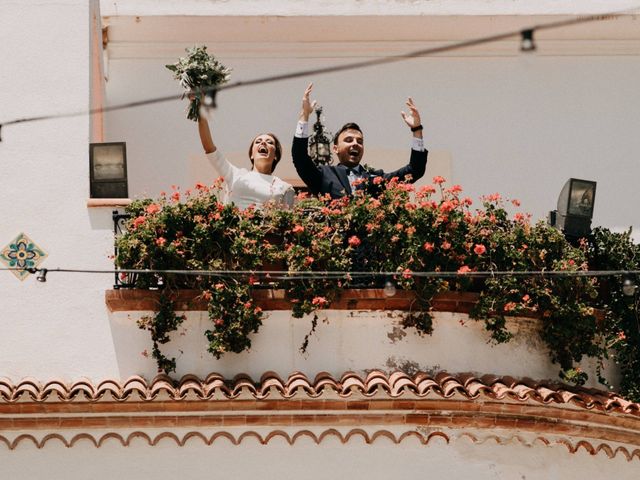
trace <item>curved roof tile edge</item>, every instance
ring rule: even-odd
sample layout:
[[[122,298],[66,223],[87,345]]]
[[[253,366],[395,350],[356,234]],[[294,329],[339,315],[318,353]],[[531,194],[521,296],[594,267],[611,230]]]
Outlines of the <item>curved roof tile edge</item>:
[[[318,445],[329,437],[336,437],[344,445],[354,438],[358,438],[370,446],[381,438],[388,440],[398,445],[410,438],[416,438],[423,446],[428,446],[432,440],[443,441],[447,444],[460,439],[465,438],[479,445],[492,441],[500,445],[517,443],[530,448],[539,444],[543,446],[564,446],[571,455],[583,449],[592,456],[604,453],[610,460],[619,454],[623,455],[627,461],[640,460],[640,448],[631,449],[621,445],[613,446],[606,443],[593,443],[587,440],[572,441],[564,437],[550,438],[540,435],[530,441],[519,435],[500,436],[492,433],[484,436],[468,432],[455,434],[438,431],[426,433],[413,430],[397,434],[387,430],[377,430],[372,433],[358,427],[343,433],[336,429],[330,428],[318,433],[307,429],[300,430],[292,434],[277,429],[264,434],[251,429],[238,435],[227,431],[218,431],[209,435],[196,431],[190,431],[181,436],[171,431],[165,431],[155,434],[149,434],[143,431],[136,431],[123,435],[115,431],[96,435],[85,433],[75,434],[69,438],[59,433],[49,433],[39,438],[30,434],[21,434],[12,439],[0,434],[0,444],[10,450],[16,449],[21,443],[30,442],[39,449],[56,440],[69,449],[79,442],[85,440],[92,444],[95,448],[99,448],[107,442],[114,441],[124,447],[128,447],[135,441],[145,442],[150,446],[155,446],[165,439],[170,439],[179,447],[185,446],[188,442],[198,440],[208,446],[224,439],[237,447],[246,439],[254,437],[260,444],[265,445],[275,438],[284,439],[289,445],[293,445],[301,438],[306,437]]]
[[[386,373],[375,369],[364,376],[353,372],[346,372],[338,379],[325,372],[318,373],[313,380],[301,372],[294,372],[285,380],[273,372],[266,372],[257,383],[246,375],[238,375],[231,381],[215,373],[210,374],[203,380],[193,375],[187,375],[176,381],[165,375],[159,375],[149,382],[141,376],[133,376],[125,380],[107,379],[95,384],[85,379],[68,384],[58,380],[52,380],[42,384],[30,378],[15,383],[5,378],[0,378],[0,403],[57,401],[62,402],[90,402],[105,399],[121,402],[127,401],[184,400],[188,391],[199,400],[224,399],[228,400],[252,398],[261,401],[274,394],[286,399],[304,395],[309,398],[319,398],[330,388],[338,397],[346,399],[354,395],[369,398],[379,396],[382,392],[394,399],[407,395],[421,398],[434,394],[443,398],[460,397],[473,401],[482,398],[497,400],[532,401],[544,404],[569,405],[589,410],[640,416],[640,403],[631,402],[612,392],[536,382],[529,379],[518,380],[508,377],[484,376],[478,377],[467,374],[453,375],[443,371],[433,376],[421,372],[411,376],[401,372]]]

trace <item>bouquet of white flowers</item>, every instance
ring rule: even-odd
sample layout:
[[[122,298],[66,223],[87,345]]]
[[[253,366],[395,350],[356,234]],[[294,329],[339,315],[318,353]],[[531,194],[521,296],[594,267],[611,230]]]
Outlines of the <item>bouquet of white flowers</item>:
[[[204,93],[209,89],[216,87],[228,82],[231,70],[215,59],[213,55],[208,54],[206,46],[195,46],[186,50],[187,56],[179,58],[178,62],[170,65],[166,65],[166,68],[172,71],[174,77],[184,89],[183,99],[188,93],[193,93],[193,97],[189,105],[187,112],[187,118],[196,122],[199,117],[199,110]]]

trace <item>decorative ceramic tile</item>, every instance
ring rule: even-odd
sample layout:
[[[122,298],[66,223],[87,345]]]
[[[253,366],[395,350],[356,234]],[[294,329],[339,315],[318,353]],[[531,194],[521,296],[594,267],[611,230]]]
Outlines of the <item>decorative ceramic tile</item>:
[[[0,251],[0,261],[9,267],[17,269],[10,271],[20,280],[24,280],[29,274],[28,269],[38,267],[48,255],[38,246],[24,233],[20,233],[14,240]]]

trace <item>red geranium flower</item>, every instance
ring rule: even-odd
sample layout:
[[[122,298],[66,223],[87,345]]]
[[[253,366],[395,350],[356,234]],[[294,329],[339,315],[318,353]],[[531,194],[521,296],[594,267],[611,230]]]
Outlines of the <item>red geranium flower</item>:
[[[353,235],[348,240],[348,244],[352,247],[356,247],[360,245],[361,243],[361,241],[357,236]]]
[[[151,214],[152,214],[156,213],[160,211],[160,206],[156,204],[149,204],[146,209],[146,213]]]

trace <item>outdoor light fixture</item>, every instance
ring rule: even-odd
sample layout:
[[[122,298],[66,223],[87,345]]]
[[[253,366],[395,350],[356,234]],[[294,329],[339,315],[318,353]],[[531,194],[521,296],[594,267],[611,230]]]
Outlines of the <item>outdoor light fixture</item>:
[[[629,297],[633,297],[637,291],[638,287],[634,281],[631,278],[627,277],[623,282],[622,291],[625,296]]]
[[[588,235],[591,231],[591,220],[593,215],[596,187],[596,181],[583,180],[571,178],[565,184],[560,193],[557,204],[557,210],[551,211],[548,218],[549,224],[562,231],[569,239],[577,239]]]
[[[48,270],[46,269],[42,269],[37,272],[36,280],[39,282],[44,283],[47,281],[46,277]]]
[[[392,297],[397,293],[397,289],[395,285],[392,280],[387,280],[384,285],[383,292],[386,297]]]
[[[522,52],[531,52],[536,50],[536,46],[534,40],[534,29],[521,30],[521,48],[520,48]]]
[[[321,119],[322,111],[322,107],[318,106],[315,109],[317,119],[314,125],[314,131],[309,138],[309,154],[313,161],[317,165],[329,165],[332,163],[331,150],[332,141],[330,132],[328,132],[322,123]]]
[[[128,188],[126,158],[126,142],[113,142],[111,143],[90,143],[90,190],[91,198],[128,198]]]

